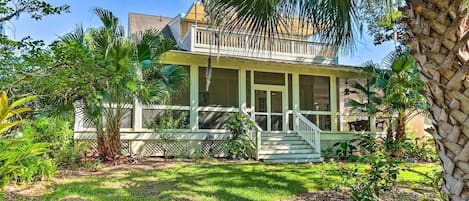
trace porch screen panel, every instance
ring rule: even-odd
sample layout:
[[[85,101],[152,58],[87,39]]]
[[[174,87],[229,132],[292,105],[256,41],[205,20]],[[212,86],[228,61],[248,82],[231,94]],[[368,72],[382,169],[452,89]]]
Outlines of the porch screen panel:
[[[133,126],[132,116],[133,110],[131,109],[123,109],[122,112],[121,124],[121,128],[132,128]],[[107,123],[105,118],[103,118],[103,122],[105,126]],[[111,112],[115,114],[116,112],[116,110],[115,109],[111,109]],[[106,110],[108,110],[107,108]]]
[[[254,83],[257,84],[277,85],[281,85],[284,86],[285,84],[285,74],[281,73],[260,72],[259,72],[255,71],[254,74]]]
[[[330,111],[330,78],[328,77],[321,76],[299,75],[300,101],[300,110],[311,111]]]
[[[175,93],[170,96],[170,100],[168,104],[170,105],[185,106],[189,106],[190,104],[190,88],[189,83],[190,85],[189,79],[190,81],[190,67],[188,66],[182,66],[184,69],[187,75],[187,81],[185,82],[185,86],[178,92]]]
[[[331,129],[331,116],[329,115],[305,115],[305,117],[311,121],[313,123],[318,126],[321,130],[326,131],[330,131]]]
[[[228,69],[212,68],[210,83],[207,89],[206,68],[202,66],[199,70],[199,106],[226,107],[233,107],[237,108],[239,103],[238,88],[238,70]]]
[[[189,111],[181,110],[174,110],[152,109],[143,109],[142,113],[143,125],[144,128],[150,128],[173,129],[189,129]]]
[[[360,103],[367,103],[367,97],[361,92],[354,87],[356,83],[366,87],[366,79],[346,78],[337,78],[337,97],[338,115],[338,122],[337,126],[339,131],[370,131],[370,123],[369,118],[365,112],[363,112],[359,109],[353,107],[351,103],[352,101],[356,101]],[[380,130],[384,130],[385,123],[380,120],[377,120],[377,129],[384,127]]]
[[[227,120],[229,112],[220,112],[208,111],[198,112],[199,120],[199,128],[202,129],[222,129],[225,121]]]

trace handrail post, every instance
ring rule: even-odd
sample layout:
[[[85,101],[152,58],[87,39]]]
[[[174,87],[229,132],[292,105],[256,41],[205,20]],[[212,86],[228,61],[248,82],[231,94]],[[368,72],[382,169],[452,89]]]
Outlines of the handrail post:
[[[320,132],[316,130],[317,131],[313,131],[315,132],[314,138],[315,136],[315,148],[316,150],[320,155],[321,151],[321,145]]]
[[[261,132],[256,129],[256,158],[255,156],[256,160],[259,160],[259,155],[261,147]]]

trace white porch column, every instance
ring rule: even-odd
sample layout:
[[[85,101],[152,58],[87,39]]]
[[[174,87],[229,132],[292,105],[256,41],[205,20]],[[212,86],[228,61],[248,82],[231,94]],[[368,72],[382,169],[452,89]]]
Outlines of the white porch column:
[[[238,77],[239,83],[238,81],[239,99],[239,107],[240,111],[246,111],[246,106],[247,108],[246,101],[246,71],[245,67],[240,67],[238,73]]]
[[[133,116],[133,130],[136,131],[141,131],[143,128],[143,111],[141,103],[137,100],[134,101]]]
[[[337,131],[337,109],[338,109],[337,106],[337,77],[333,75],[331,76],[330,77],[330,101],[331,119],[331,131],[333,132]]]
[[[198,130],[198,107],[199,103],[198,98],[199,86],[199,67],[196,65],[191,65],[190,68],[190,129],[193,131]]]
[[[282,94],[283,112],[283,131],[288,131],[289,129],[289,123],[293,123],[291,122],[289,122],[289,117],[288,112],[289,108],[288,107],[289,105],[288,94],[292,92],[289,91],[288,73],[284,73],[285,81],[285,88]]]
[[[292,99],[293,113],[294,111],[293,118],[293,127],[296,132],[298,130],[299,122],[296,116],[297,112],[298,114],[300,110],[300,100],[299,81],[299,73],[292,73]]]

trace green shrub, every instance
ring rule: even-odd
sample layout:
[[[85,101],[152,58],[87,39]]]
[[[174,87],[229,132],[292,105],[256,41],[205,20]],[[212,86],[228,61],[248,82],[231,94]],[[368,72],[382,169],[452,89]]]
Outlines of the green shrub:
[[[343,142],[338,142],[333,145],[334,150],[335,148],[335,153],[338,159],[341,160],[350,160],[355,161],[356,159],[356,158],[353,154],[357,149],[357,147],[353,145],[351,141],[341,141]]]
[[[87,144],[83,142],[73,141],[73,131],[71,128],[70,121],[65,118],[59,117],[49,118],[51,117],[42,117],[36,120],[26,122],[23,128],[23,134],[24,138],[28,139],[35,143],[49,143],[51,151],[48,155],[60,168],[67,168],[76,169],[81,166],[81,160],[87,151]]]
[[[51,152],[52,158],[56,158],[54,156],[59,150],[63,149],[69,145],[73,140],[73,131],[68,120],[58,117],[54,118],[46,117],[42,117],[36,120],[26,122],[23,127],[23,133],[24,137],[30,139],[34,142],[46,142],[51,144],[50,148],[54,151]]]
[[[180,134],[176,132],[169,130],[180,129],[185,129],[187,126],[187,113],[185,112],[180,113],[176,113],[169,109],[162,117],[157,117],[150,123],[150,127],[155,134],[159,134],[160,147],[163,151],[163,157],[166,159],[171,156],[172,157],[184,157],[179,153],[169,153],[171,149],[174,145],[179,139]]]
[[[255,124],[245,115],[240,113],[233,113],[228,115],[228,119],[224,122],[223,128],[229,130],[231,135],[227,143],[225,148],[228,153],[230,158],[235,159],[245,158],[246,159],[250,158],[249,150],[254,150],[255,146],[254,145],[247,135],[250,130],[253,129]]]
[[[359,160],[368,165],[363,174],[357,166],[352,168],[343,167],[339,167],[339,171],[342,175],[342,178],[349,182],[343,182],[346,186],[350,188],[351,200],[370,201],[377,201],[382,200],[383,193],[389,191],[395,183],[400,170],[399,166],[401,162],[400,158],[395,158],[385,151],[384,145],[380,141],[376,141],[375,152],[372,153],[361,155]]]
[[[50,152],[48,143],[35,143],[23,137],[19,138],[9,139],[0,139],[0,171],[1,187],[12,181],[16,183],[27,183],[32,181],[50,178],[56,173],[56,166],[53,161],[47,158],[47,153]]]

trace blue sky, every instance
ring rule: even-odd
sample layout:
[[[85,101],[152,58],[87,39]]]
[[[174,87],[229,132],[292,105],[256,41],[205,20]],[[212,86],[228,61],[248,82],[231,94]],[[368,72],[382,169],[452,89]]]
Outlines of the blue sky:
[[[141,13],[173,17],[180,13],[186,12],[193,1],[194,0],[48,0],[53,4],[57,5],[62,4],[69,4],[72,12],[56,16],[49,16],[39,21],[32,20],[28,16],[24,15],[20,16],[19,19],[12,21],[13,25],[13,29],[15,39],[20,39],[26,36],[31,36],[35,39],[40,39],[49,42],[53,41],[59,36],[71,31],[77,25],[81,24],[86,28],[100,26],[97,18],[93,16],[91,10],[96,7],[99,7],[111,10],[114,14],[118,16],[122,24],[127,27],[127,16],[129,12]],[[378,46],[373,45],[371,37],[367,36],[357,37],[355,42],[356,46],[353,54],[343,55],[339,55],[339,63],[346,65],[359,65],[367,61],[372,60],[378,63],[393,47],[393,43],[388,43]]]

